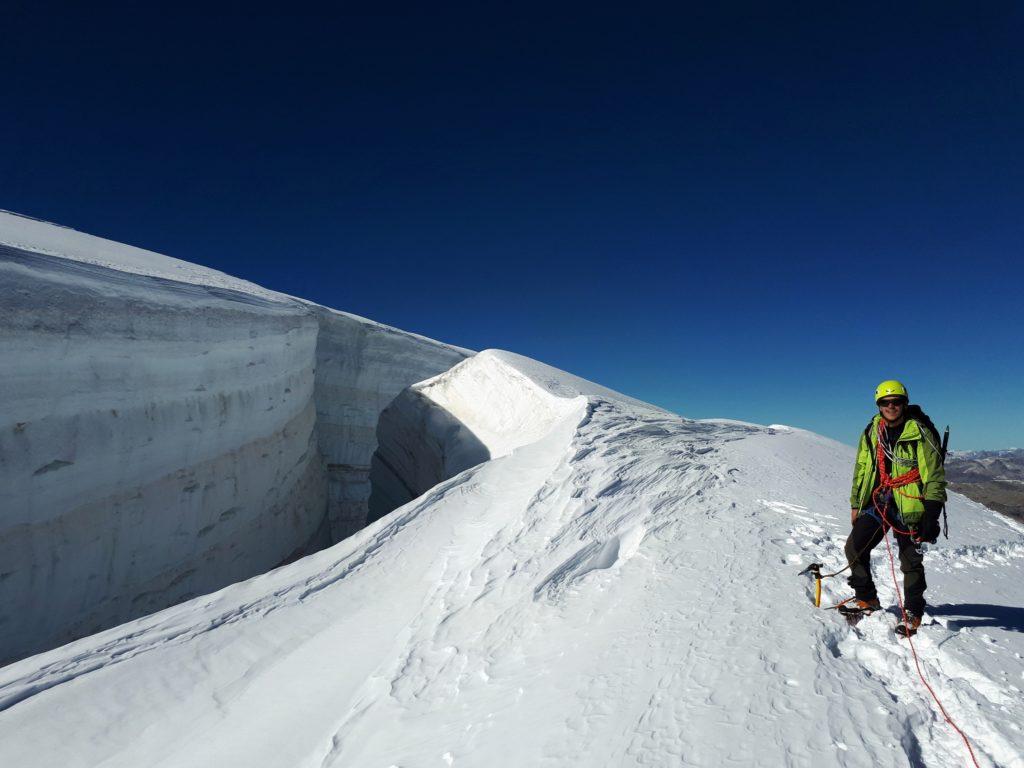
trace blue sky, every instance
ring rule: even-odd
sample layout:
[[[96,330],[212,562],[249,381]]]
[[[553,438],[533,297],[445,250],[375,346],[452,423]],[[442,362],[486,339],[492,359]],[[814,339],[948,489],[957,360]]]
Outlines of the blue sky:
[[[0,59],[9,74],[0,87],[0,206],[203,264],[282,290],[462,346],[515,350],[689,416],[789,423],[852,443],[872,412],[872,389],[881,378],[901,377],[938,424],[953,426],[952,448],[1024,447],[1022,252],[1024,240],[1024,13],[1018,3],[790,5],[783,12],[760,4],[631,6],[488,4],[320,10],[300,5],[279,11],[61,7],[21,4],[9,11]]]

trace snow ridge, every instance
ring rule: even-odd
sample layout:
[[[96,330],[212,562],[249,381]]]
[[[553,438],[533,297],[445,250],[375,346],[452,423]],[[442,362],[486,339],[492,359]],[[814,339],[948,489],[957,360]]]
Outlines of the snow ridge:
[[[811,604],[812,581],[796,576],[810,561],[842,566],[851,449],[797,428],[683,419],[512,353],[489,350],[405,390],[395,444],[410,449],[399,480],[430,461],[430,486],[373,524],[329,548],[262,575],[0,669],[0,765],[331,767],[350,766],[577,766],[722,765],[963,766],[962,746],[916,681],[908,648],[892,635],[893,614],[880,612],[853,628]],[[918,643],[926,673],[986,766],[1024,767],[1020,722],[1024,722],[1024,615],[1019,607],[1024,528],[954,494],[948,504],[956,543],[927,553],[930,608]],[[874,570],[883,603],[896,605],[886,561],[880,552]],[[343,337],[317,361],[317,376],[346,345],[363,342]],[[841,580],[826,582],[826,605],[848,592]]]
[[[296,766],[490,764],[573,765],[727,764],[962,765],[961,746],[914,684],[907,649],[893,637],[887,616],[875,616],[853,629],[809,605],[810,584],[794,576],[811,559],[839,562],[844,532],[841,517],[828,513],[847,478],[850,449],[800,430],[782,431],[733,422],[692,421],[566,386],[565,412],[533,440],[454,476],[339,545],[273,572],[0,671],[0,761],[131,766],[159,754],[164,765],[234,764]],[[974,625],[945,617],[974,587],[936,568],[933,587],[939,600],[919,643],[930,678],[987,765],[1021,766],[1019,723],[1024,717],[1018,686],[1022,668],[1019,630]],[[1022,541],[1019,531],[956,497],[950,502],[972,547]],[[453,394],[490,381],[509,359],[496,352],[464,363],[446,379],[447,404],[464,402]],[[990,562],[966,558],[958,570],[987,571],[1000,589],[1019,573],[1019,558]],[[883,569],[878,569],[883,601],[892,598]],[[63,741],[45,738],[54,728],[71,736]],[[199,727],[201,741],[178,737]],[[843,590],[839,583],[828,585],[830,600]]]

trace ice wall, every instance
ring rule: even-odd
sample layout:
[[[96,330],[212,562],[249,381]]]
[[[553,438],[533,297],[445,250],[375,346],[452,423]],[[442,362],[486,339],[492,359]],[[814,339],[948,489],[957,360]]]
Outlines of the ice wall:
[[[193,265],[0,212],[0,578],[0,663],[54,646],[243,579],[330,544],[366,524],[370,461],[379,411],[407,385],[443,371],[469,353],[349,315],[330,311]]]
[[[316,356],[316,400],[319,442],[327,466],[330,528],[333,540],[339,540],[364,527],[368,521],[368,505],[371,489],[370,473],[371,459],[377,446],[377,423],[385,407],[410,384],[432,377],[465,359],[471,353],[428,339],[318,306],[320,330]]]
[[[91,633],[273,567],[296,550],[326,545],[326,481],[315,439],[314,362],[318,326],[315,318],[298,304],[129,273],[7,247],[0,254],[0,304],[2,308],[0,470],[4,491],[0,520],[0,658],[15,657]]]

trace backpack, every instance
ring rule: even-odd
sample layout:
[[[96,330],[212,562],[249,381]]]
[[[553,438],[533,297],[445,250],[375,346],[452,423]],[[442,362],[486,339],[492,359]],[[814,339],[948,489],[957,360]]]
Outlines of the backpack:
[[[911,404],[906,407],[906,418],[915,420],[918,424],[926,429],[930,434],[933,440],[933,446],[936,447],[940,456],[940,462],[944,465],[948,437],[944,440],[940,437],[940,433],[930,418],[923,411],[919,405]]]

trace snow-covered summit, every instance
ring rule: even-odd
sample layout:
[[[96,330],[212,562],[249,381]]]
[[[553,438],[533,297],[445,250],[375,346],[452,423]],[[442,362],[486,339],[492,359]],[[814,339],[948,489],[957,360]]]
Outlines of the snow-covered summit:
[[[201,542],[242,535],[219,511],[231,494],[260,493],[264,480],[288,502],[330,502],[337,518],[364,510],[352,494],[361,481],[381,490],[383,517],[336,544],[277,569],[0,668],[0,766],[403,766],[957,766],[968,764],[965,749],[918,681],[908,645],[892,634],[893,614],[876,614],[853,628],[811,604],[812,581],[796,574],[812,561],[842,567],[852,449],[796,428],[682,419],[518,355],[493,350],[471,357],[450,347],[309,316],[259,308],[240,315],[257,340],[230,331],[239,305],[207,303],[197,325],[184,325],[181,383],[202,374],[211,376],[203,393],[178,385],[118,412],[130,426],[114,433],[107,399],[144,380],[136,367],[82,392],[66,412],[67,425],[92,414],[98,433],[136,440],[119,457],[127,476],[102,475],[103,483],[133,482],[124,505],[164,481],[166,498],[191,500],[163,513]],[[924,671],[952,718],[965,730],[982,765],[1023,766],[1024,615],[1021,606],[1024,527],[954,494],[949,505],[951,540],[926,554],[931,605],[916,643]],[[77,309],[111,333],[81,339],[93,362],[124,348],[126,331],[111,320],[127,300],[155,308],[158,321],[185,322],[175,294],[98,278],[53,296],[110,295],[107,312],[84,303]],[[89,364],[60,347],[57,332],[34,337],[26,303],[12,324],[22,350],[48,343],[27,370],[26,381],[56,359],[69,373]],[[2,439],[31,440],[32,468],[55,446],[43,406],[35,423],[0,427]],[[162,433],[165,465],[187,466],[183,474],[148,476],[147,430],[175,428],[189,414],[200,432]],[[58,479],[91,454],[79,452],[38,475],[21,498],[60,491]],[[4,276],[56,290],[67,273],[14,261]],[[155,330],[131,325],[144,370],[176,346],[159,343]],[[874,569],[883,603],[896,605],[887,557],[878,549]],[[825,582],[825,606],[848,592],[841,580]],[[198,561],[227,557],[225,544],[199,550]],[[204,443],[205,432],[235,436],[215,451]],[[123,541],[141,544],[144,527],[118,529]],[[234,481],[206,488],[194,475],[216,480],[229,467]],[[32,401],[28,386],[10,386],[19,408]],[[56,525],[62,535],[79,535],[73,514]],[[326,464],[333,486],[317,485],[317,461]],[[31,541],[41,547],[54,532],[41,527]],[[208,368],[194,361],[215,353],[221,358]],[[281,483],[295,467],[306,480]],[[402,386],[380,397],[381,385]]]
[[[894,639],[891,615],[874,616],[853,630],[810,604],[810,583],[795,576],[810,561],[841,565],[850,449],[809,432],[683,419],[580,386],[579,381],[504,353],[487,353],[420,387],[471,424],[473,405],[499,374],[528,390],[540,379],[565,402],[536,423],[482,413],[481,443],[512,449],[464,470],[332,548],[262,576],[7,667],[0,672],[0,758],[4,764],[68,765],[408,766],[455,765],[964,765],[965,751],[917,682],[906,643]],[[1019,605],[1024,529],[956,496],[949,509],[957,546],[928,553],[931,610],[917,644],[932,683],[986,765],[1021,765],[1022,620]],[[877,576],[885,603],[894,604],[891,581],[879,560]],[[846,590],[828,581],[826,603]]]

